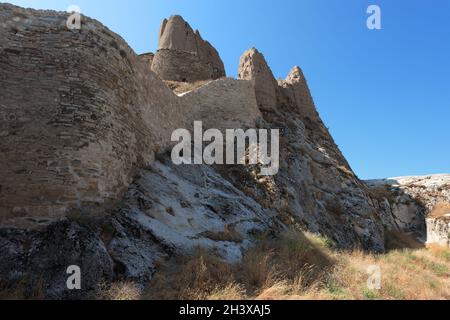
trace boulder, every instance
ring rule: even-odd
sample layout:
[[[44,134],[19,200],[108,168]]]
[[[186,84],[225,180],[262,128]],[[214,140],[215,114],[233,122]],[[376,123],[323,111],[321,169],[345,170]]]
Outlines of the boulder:
[[[41,230],[22,230],[14,228],[0,228],[0,279],[2,285],[15,287],[24,298],[71,299],[80,299],[88,297],[95,297],[102,284],[112,280],[113,276],[113,263],[102,240],[91,229],[76,222],[67,220],[54,223]],[[67,287],[67,279],[72,275],[67,273],[69,266],[78,266],[80,271],[81,288],[72,290]],[[17,286],[23,283],[23,287]]]

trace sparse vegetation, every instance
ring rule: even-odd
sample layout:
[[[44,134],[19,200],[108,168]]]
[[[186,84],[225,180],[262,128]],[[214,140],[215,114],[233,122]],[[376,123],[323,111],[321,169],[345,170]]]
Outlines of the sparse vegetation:
[[[385,230],[385,245],[388,250],[392,250],[408,248],[409,249],[420,249],[424,248],[424,244],[420,243],[416,238],[413,233],[403,233],[398,231],[390,230]]]
[[[154,278],[143,295],[143,299],[212,299],[216,300],[239,299],[413,299],[450,299],[450,249],[437,246],[418,249],[397,249],[384,254],[373,254],[360,251],[339,251],[329,248],[327,239],[308,233],[289,232],[279,239],[262,239],[257,246],[249,250],[240,264],[229,264],[221,260],[213,253],[199,249],[190,257],[184,257],[165,266]],[[367,270],[370,265],[377,265],[381,270],[381,290],[368,289],[367,283],[368,277]]]
[[[117,282],[109,286],[105,286],[100,297],[98,298],[105,300],[123,301],[130,300],[138,300],[140,297],[140,291],[133,283],[127,282]]]
[[[132,282],[120,282],[104,287],[97,298],[108,300],[166,299],[248,300],[253,299],[271,300],[275,299],[288,300],[318,299],[343,300],[404,299],[450,299],[450,248],[433,245],[426,248],[404,249],[396,249],[384,254],[372,254],[358,250],[348,251],[341,251],[331,248],[327,239],[313,234],[290,231],[279,238],[275,239],[267,235],[260,237],[257,245],[246,252],[241,263],[231,264],[224,261],[212,252],[198,248],[190,256],[176,257],[172,260],[158,262],[158,271],[147,288],[142,293]],[[44,299],[42,283],[38,283],[32,291],[22,284],[16,287],[0,286],[0,299]],[[381,289],[377,290],[367,287],[368,267],[374,265],[381,269]],[[394,233],[398,245],[410,236],[400,236]]]

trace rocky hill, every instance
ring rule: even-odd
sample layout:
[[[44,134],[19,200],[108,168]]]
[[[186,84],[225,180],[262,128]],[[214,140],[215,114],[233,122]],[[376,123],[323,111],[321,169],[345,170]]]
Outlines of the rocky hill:
[[[122,38],[98,22],[83,15],[81,30],[70,30],[66,28],[67,13],[26,9],[0,3],[0,94],[0,151],[0,274],[2,282],[15,283],[27,279],[30,286],[43,280],[47,298],[62,298],[86,296],[95,292],[100,283],[121,280],[130,280],[144,286],[157,270],[157,262],[200,246],[209,248],[228,261],[237,261],[262,233],[275,237],[283,230],[295,228],[323,235],[337,248],[359,248],[376,252],[385,251],[385,231],[390,229],[415,232],[425,238],[425,218],[437,203],[449,201],[449,176],[441,176],[437,185],[423,180],[394,179],[365,182],[359,180],[334,142],[317,111],[302,70],[296,65],[284,80],[277,81],[261,53],[253,47],[242,55],[238,68],[239,79],[225,78],[225,71],[218,52],[178,15],[162,22],[157,53],[137,55]],[[255,128],[280,130],[280,170],[276,176],[260,176],[260,166],[224,165],[174,165],[170,159],[171,133],[178,128],[192,129],[194,121],[203,121],[204,129]],[[83,290],[74,292],[65,287],[66,267],[77,264],[83,271]]]

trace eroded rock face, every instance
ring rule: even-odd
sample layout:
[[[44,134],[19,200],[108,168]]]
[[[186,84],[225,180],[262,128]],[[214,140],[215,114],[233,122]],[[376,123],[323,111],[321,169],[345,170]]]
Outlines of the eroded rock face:
[[[139,175],[129,190],[120,211],[142,229],[152,234],[156,242],[163,244],[165,252],[185,253],[197,247],[204,247],[213,249],[224,258],[230,261],[238,261],[242,256],[243,250],[252,244],[252,236],[271,228],[277,229],[280,224],[277,220],[275,212],[264,208],[256,201],[242,192],[227,181],[210,166],[204,165],[187,165],[177,166],[173,165],[169,157],[165,156],[147,169],[141,171]]]
[[[429,216],[437,204],[444,203],[450,204],[450,175],[443,174],[439,175],[400,177],[366,181],[365,183],[370,187],[374,200],[379,208],[379,213],[385,226],[390,229],[408,232],[414,232],[418,234],[424,242],[435,242],[438,237],[436,234],[441,234],[442,224],[438,218],[438,221]],[[434,231],[429,231],[428,235],[433,234],[432,239],[427,239],[427,225]],[[428,224],[427,218],[432,219]]]
[[[161,79],[165,80],[185,82],[191,82],[203,80],[216,79],[225,76],[225,71],[223,63],[218,53],[212,45],[203,39],[198,31],[194,31],[184,19],[180,16],[173,16],[162,22],[159,37],[159,46],[152,63],[152,69]]]
[[[450,246],[450,213],[442,217],[436,218],[430,218],[426,219],[427,233],[427,244],[437,244],[443,246]]]
[[[139,58],[120,37],[93,20],[83,17],[81,30],[70,31],[66,26],[68,14],[49,11],[27,10],[1,3],[0,10],[0,27],[0,102],[1,106],[0,129],[0,222],[14,224],[20,221],[45,222],[49,218],[60,218],[71,208],[79,208],[87,204],[102,204],[118,197],[126,191],[138,167],[149,164],[153,161],[155,150],[163,150],[170,138],[171,132],[179,126],[181,116],[177,98],[160,80],[156,75],[147,69]]]
[[[255,95],[264,120],[263,127],[281,129],[280,150],[280,173],[272,178],[267,178],[264,185],[251,178],[256,174],[247,168],[236,171],[225,172],[225,176],[250,194],[264,202],[279,213],[283,221],[289,224],[299,224],[312,231],[324,234],[341,247],[351,247],[359,245],[369,250],[384,251],[383,227],[377,216],[376,211],[364,186],[354,174],[318,115],[306,81],[300,68],[294,67],[285,81],[276,82],[262,54],[253,48],[246,52],[241,59],[239,69],[239,78],[255,81]]]
[[[42,230],[25,230],[0,228],[0,281],[2,285],[9,285],[16,286],[23,283],[22,293],[26,297],[38,293],[40,298],[55,299],[78,299],[95,296],[102,283],[111,281],[113,277],[113,263],[104,244],[97,234],[87,227],[71,221],[60,221],[52,224]],[[69,266],[78,266],[81,271],[81,290],[69,290],[67,286],[67,280],[70,275],[66,272]]]

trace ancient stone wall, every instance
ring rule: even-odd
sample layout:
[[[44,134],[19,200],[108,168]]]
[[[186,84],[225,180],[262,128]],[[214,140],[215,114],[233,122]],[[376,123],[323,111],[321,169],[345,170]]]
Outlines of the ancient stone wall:
[[[306,80],[301,69],[296,65],[290,72],[285,81],[281,81],[279,85],[284,94],[288,96],[298,106],[298,110],[302,117],[311,119],[313,121],[318,121],[320,117],[319,117]]]
[[[256,101],[253,81],[246,81],[227,78],[222,78],[211,82],[199,88],[185,94],[181,96],[181,98],[187,118],[191,119],[190,128],[194,121],[202,121],[205,130],[211,128],[219,129],[225,134],[225,129],[251,128],[255,128],[255,124],[262,116],[257,106]]]
[[[70,31],[66,26],[68,14],[49,11],[26,10],[11,5],[0,4],[0,102],[1,106],[0,129],[0,218],[3,224],[7,220],[26,220],[39,221],[62,216],[71,207],[79,208],[86,205],[99,204],[118,199],[131,183],[135,168],[151,163],[155,150],[161,150],[170,139],[171,131],[178,126],[180,116],[178,99],[142,62],[123,40],[96,21],[83,17],[81,30]]]
[[[23,218],[41,221],[64,216],[70,208],[91,207],[118,199],[131,183],[135,169],[151,163],[156,152],[164,150],[169,144],[172,131],[177,128],[189,128],[194,120],[203,120],[206,126],[221,129],[258,126],[281,129],[280,172],[276,177],[259,180],[256,174],[241,173],[254,168],[230,168],[230,172],[225,172],[223,183],[228,179],[275,211],[287,214],[313,231],[325,234],[342,247],[351,247],[358,243],[369,249],[383,251],[382,229],[373,215],[374,210],[359,181],[353,173],[318,116],[307,122],[302,114],[316,111],[302,72],[296,67],[284,82],[278,85],[263,56],[254,48],[242,57],[239,73],[242,80],[224,79],[212,81],[178,98],[149,68],[144,57],[137,56],[122,39],[97,22],[84,17],[81,31],[70,31],[66,27],[67,14],[19,9],[9,5],[2,5],[0,21],[10,26],[0,30],[1,43],[5,45],[0,52],[1,83],[0,100],[6,113],[16,115],[1,121],[1,168],[0,208],[2,220]],[[178,58],[180,63],[168,64],[179,77],[183,65],[189,79],[175,79],[191,81],[198,75],[191,67],[206,61],[198,58],[208,57],[206,65],[215,65],[217,58],[209,45],[179,17],[173,17],[161,27],[160,49],[154,58],[152,68],[159,57],[164,64]]]
[[[162,23],[159,36],[159,46],[152,63],[152,70],[164,80],[187,82],[192,82],[202,80],[217,79],[225,76],[225,71],[223,63],[218,53],[211,44],[203,39],[198,31],[194,31],[180,16],[173,16],[168,20],[165,19]]]

